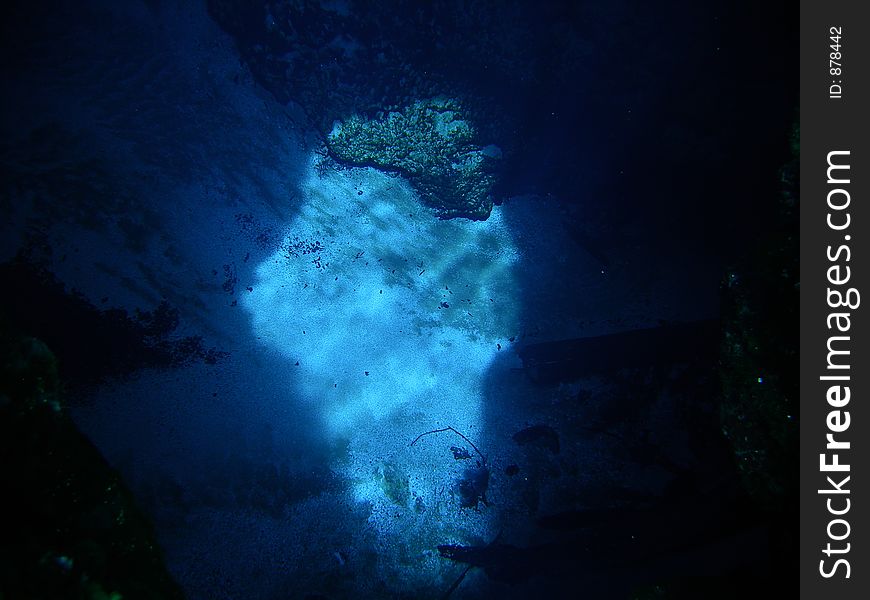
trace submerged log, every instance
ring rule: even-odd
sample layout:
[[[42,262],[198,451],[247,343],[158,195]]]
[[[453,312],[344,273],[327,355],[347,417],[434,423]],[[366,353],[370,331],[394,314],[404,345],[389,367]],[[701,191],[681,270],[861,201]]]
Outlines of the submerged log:
[[[571,380],[617,369],[667,365],[701,359],[715,359],[719,352],[720,329],[718,320],[705,320],[690,323],[669,325],[654,328],[642,329],[607,335],[532,344],[522,347],[518,352],[526,372],[533,381],[541,383],[551,383]]]

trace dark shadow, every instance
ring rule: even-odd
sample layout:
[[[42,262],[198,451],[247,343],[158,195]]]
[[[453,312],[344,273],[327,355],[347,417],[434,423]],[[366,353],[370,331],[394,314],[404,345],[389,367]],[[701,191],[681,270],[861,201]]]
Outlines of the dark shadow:
[[[585,81],[527,98],[529,119],[521,129],[527,154],[519,154],[504,188],[535,193],[538,211],[558,216],[554,237],[568,239],[565,255],[526,254],[516,270],[520,327],[489,372],[485,405],[486,441],[493,466],[491,509],[504,524],[499,538],[488,545],[439,547],[443,557],[484,570],[492,587],[510,598],[578,590],[589,598],[646,597],[767,597],[793,591],[792,510],[771,511],[750,488],[734,448],[723,433],[722,341],[735,312],[721,313],[719,288],[733,266],[775,232],[783,188],[779,170],[789,161],[789,138],[797,104],[796,15],[785,6],[697,5],[683,14],[676,5],[624,16],[619,36],[650,45],[614,49],[619,76]],[[536,231],[527,210],[510,211],[530,200],[507,198],[504,209],[515,232]],[[764,77],[743,73],[763,46]],[[587,100],[586,84],[593,85],[595,100]],[[562,268],[545,266],[559,258]]]

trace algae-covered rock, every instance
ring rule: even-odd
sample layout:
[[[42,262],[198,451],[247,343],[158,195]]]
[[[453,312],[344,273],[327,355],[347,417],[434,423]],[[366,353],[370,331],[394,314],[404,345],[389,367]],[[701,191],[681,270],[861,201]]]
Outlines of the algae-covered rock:
[[[0,475],[5,485],[3,514],[0,518],[0,598],[163,599],[183,598],[182,591],[169,575],[149,520],[137,507],[132,496],[117,473],[72,422],[61,402],[62,389],[54,356],[45,344],[34,338],[10,332],[0,314]]]
[[[433,209],[440,218],[462,217],[477,220],[486,220],[492,208],[492,189],[495,179],[494,173],[501,154],[494,146],[481,147],[474,144],[475,130],[463,117],[461,105],[456,100],[440,97],[414,103],[401,112],[391,112],[373,120],[356,115],[335,126],[327,139],[328,152],[338,162],[352,166],[370,166],[381,170],[400,173],[408,179],[421,196],[424,203]]]
[[[775,511],[796,495],[798,476],[797,468],[799,397],[798,381],[799,285],[798,217],[799,213],[799,129],[795,126],[791,141],[793,159],[780,170],[782,188],[775,216],[770,225],[770,232],[742,262],[729,271],[723,283],[723,339],[720,363],[722,431],[735,453],[736,463],[748,492],[763,505]]]

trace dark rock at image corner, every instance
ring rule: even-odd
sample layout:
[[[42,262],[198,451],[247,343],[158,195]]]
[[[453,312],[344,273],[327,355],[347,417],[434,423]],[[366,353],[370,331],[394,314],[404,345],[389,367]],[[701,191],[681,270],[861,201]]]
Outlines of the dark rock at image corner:
[[[0,546],[0,596],[7,598],[86,598],[90,599],[183,598],[182,590],[168,573],[150,522],[138,508],[119,474],[111,468],[93,444],[78,430],[65,411],[54,355],[42,341],[10,332],[4,315],[0,320],[0,452],[5,489]]]

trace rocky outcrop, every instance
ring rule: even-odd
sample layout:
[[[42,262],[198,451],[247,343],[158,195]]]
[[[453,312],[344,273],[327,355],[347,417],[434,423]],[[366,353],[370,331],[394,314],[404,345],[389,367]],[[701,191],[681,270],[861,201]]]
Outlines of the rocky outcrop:
[[[491,194],[495,171],[501,152],[494,146],[480,147],[474,143],[475,129],[463,116],[461,105],[457,100],[439,97],[415,102],[401,112],[397,111],[371,119],[355,115],[336,125],[326,139],[330,155],[343,164],[355,166],[370,166],[387,171],[397,172],[406,177],[419,193],[423,201],[441,218],[461,217],[483,221],[489,216],[493,203]]]

